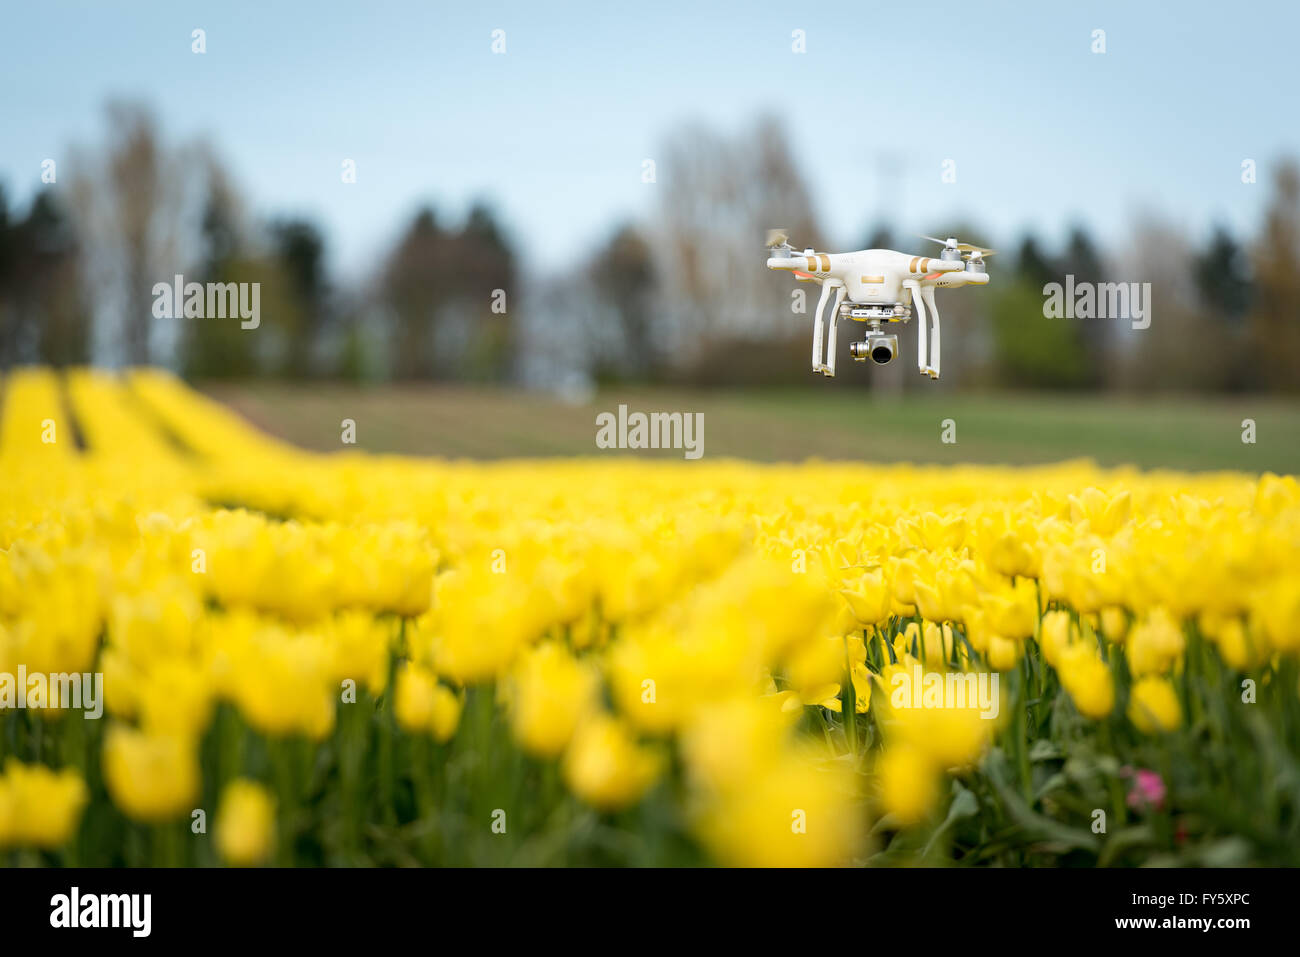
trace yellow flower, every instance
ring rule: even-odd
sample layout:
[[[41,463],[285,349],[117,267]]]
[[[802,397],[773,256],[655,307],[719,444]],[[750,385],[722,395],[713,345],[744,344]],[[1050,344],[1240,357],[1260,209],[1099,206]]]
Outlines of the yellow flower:
[[[840,593],[844,596],[855,619],[862,625],[874,625],[887,619],[891,613],[891,591],[882,569],[877,569],[865,573],[849,583]]]
[[[978,603],[978,596],[971,576],[972,562],[950,562],[936,570],[930,580],[916,579],[915,586],[917,607],[924,618],[936,622],[964,620],[967,608]]]
[[[999,672],[1007,672],[1013,670],[1020,660],[1024,645],[1022,641],[1013,641],[997,635],[991,635],[988,640],[987,656],[990,667]]]
[[[223,791],[215,822],[215,839],[218,852],[228,863],[239,866],[248,866],[263,862],[271,854],[275,840],[275,809],[274,800],[265,788],[253,781],[238,779],[227,785]]]
[[[1127,636],[1129,624],[1127,616],[1122,608],[1115,606],[1109,606],[1100,611],[1100,625],[1102,633],[1106,640],[1114,644],[1120,644],[1124,642]]]
[[[599,677],[589,665],[576,659],[556,642],[545,642],[521,656],[512,671],[509,685],[510,719],[515,739],[525,751],[543,757],[555,757],[565,748],[581,719],[595,706]]]
[[[1114,707],[1114,682],[1109,669],[1093,649],[1081,642],[1069,647],[1060,660],[1058,671],[1063,685],[1079,712],[1090,719],[1098,720],[1109,715]]]
[[[852,666],[852,681],[855,698],[855,712],[860,713],[865,713],[869,711],[874,681],[870,672],[864,664],[856,663]]]
[[[916,576],[921,573],[921,560],[916,557],[900,558],[892,555],[887,563],[895,612],[901,615],[908,616],[915,614],[916,594],[915,588]]]
[[[1022,640],[1032,635],[1038,614],[1036,585],[1031,581],[1023,579],[1014,585],[1002,587],[987,595],[981,603],[981,608],[987,616],[987,625],[993,633],[1010,640]]]
[[[363,610],[349,610],[341,613],[323,624],[321,630],[330,652],[330,659],[327,669],[329,678],[336,684],[346,679],[353,679],[376,695],[384,693],[388,674],[390,623]]]
[[[807,705],[823,707],[837,713],[842,713],[841,690],[841,685],[837,683],[826,683],[828,684],[807,686],[797,694],[802,703]]]
[[[1259,646],[1264,643],[1257,638],[1252,638],[1241,618],[1234,616],[1225,616],[1203,613],[1199,620],[1199,626],[1208,639],[1214,643],[1223,659],[1230,667],[1242,671],[1252,668],[1266,657],[1265,650]]]
[[[431,725],[434,705],[434,694],[437,683],[436,676],[429,669],[415,663],[405,663],[397,673],[394,703],[394,715],[399,725],[405,730],[418,733],[428,731]]]
[[[1047,612],[1043,617],[1040,628],[1040,643],[1045,660],[1055,668],[1059,668],[1061,660],[1073,639],[1073,623],[1068,612],[1056,610]]]
[[[623,723],[608,715],[597,715],[587,719],[577,729],[564,757],[563,772],[569,787],[580,798],[600,810],[613,811],[635,804],[653,784],[659,773],[661,762],[656,755],[637,743]]]
[[[863,829],[853,797],[851,773],[841,766],[826,765],[810,756],[793,751],[752,770],[720,798],[706,804],[696,822],[695,833],[724,865],[748,867],[826,867],[850,862],[861,843]]]
[[[846,666],[846,652],[843,638],[830,637],[824,638],[812,637],[797,647],[786,663],[786,676],[793,688],[806,704],[823,704],[834,697],[836,704],[828,707],[838,707],[839,683],[844,674]]]
[[[1171,614],[1163,608],[1156,608],[1134,626],[1126,643],[1126,652],[1131,673],[1136,677],[1169,672],[1181,657],[1185,647],[1183,632]]]
[[[547,597],[536,584],[521,585],[516,576],[455,570],[442,574],[434,581],[435,606],[427,618],[422,618],[416,639],[427,641],[432,664],[438,673],[462,684],[484,683],[503,674],[524,647],[542,633],[546,612]]]
[[[463,708],[464,700],[462,695],[458,694],[443,684],[438,684],[434,690],[433,705],[430,721],[430,729],[435,740],[441,743],[447,742],[455,735]]]
[[[105,738],[103,760],[105,782],[111,797],[128,816],[140,821],[155,822],[174,818],[191,811],[198,796],[200,776],[195,744],[192,740],[181,736],[158,733],[148,734],[118,724],[109,728]]]
[[[993,570],[1007,577],[1036,577],[1039,567],[1039,559],[1035,547],[1038,535],[1030,517],[1005,510],[997,514],[985,518],[980,524],[977,545],[984,559]]]
[[[874,769],[879,783],[881,808],[895,819],[900,826],[909,827],[925,819],[937,805],[940,795],[940,776],[933,762],[919,749],[904,744],[888,747],[878,758]]]
[[[0,848],[9,845],[32,846],[45,849],[57,848],[67,842],[75,831],[88,798],[88,792],[80,776],[71,768],[55,771],[42,765],[24,765],[11,758],[6,761],[0,780]]]
[[[1153,675],[1141,678],[1133,684],[1128,712],[1129,719],[1144,733],[1168,732],[1178,728],[1182,721],[1181,707],[1173,686],[1167,678]]]
[[[885,667],[880,677],[879,701],[888,714],[882,716],[887,722],[887,741],[919,751],[939,768],[959,768],[971,765],[981,757],[1009,709],[1001,707],[999,676],[974,673],[924,671],[915,658]]]
[[[398,671],[395,687],[394,716],[401,727],[410,732],[429,734],[438,742],[446,742],[455,734],[463,705],[462,697],[438,682],[431,670],[419,664],[408,662]]]
[[[915,648],[917,654],[928,668],[942,668],[953,659],[958,642],[951,625],[945,623],[941,625],[926,620],[919,628],[916,622],[909,623],[902,634],[903,646],[909,650]]]
[[[743,786],[764,769],[772,765],[781,753],[785,737],[798,714],[771,707],[765,699],[739,697],[702,709],[685,731],[682,740],[682,751],[693,780],[698,785],[717,792]]]
[[[1096,487],[1089,487],[1079,496],[1070,495],[1071,518],[1075,523],[1087,522],[1089,529],[1099,535],[1107,536],[1115,533],[1129,518],[1131,503],[1131,492],[1124,491],[1110,497]]]
[[[245,718],[259,731],[277,737],[304,735],[313,740],[322,740],[333,730],[340,693],[330,674],[333,653],[319,633],[299,630],[259,615],[231,614],[214,625],[214,667],[222,695],[235,703]]]
[[[185,659],[164,659],[154,663],[147,674],[137,676],[137,704],[142,727],[147,730],[198,738],[206,728],[211,718],[213,705],[213,691],[210,678],[201,663]]]
[[[1290,580],[1281,579],[1259,590],[1258,597],[1250,610],[1251,633],[1267,640],[1273,649],[1293,654],[1300,650],[1300,582],[1293,570]]]

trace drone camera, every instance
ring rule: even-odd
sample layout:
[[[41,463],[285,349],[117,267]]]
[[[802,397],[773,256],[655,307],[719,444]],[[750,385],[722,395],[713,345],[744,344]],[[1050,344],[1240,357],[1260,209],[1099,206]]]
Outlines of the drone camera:
[[[878,364],[883,365],[888,363],[894,359],[898,351],[898,340],[896,335],[881,335],[870,337],[862,341],[850,343],[850,354],[856,361],[864,361],[868,358]]]
[[[898,341],[896,335],[881,335],[883,336],[872,337],[867,340],[871,359],[878,364],[884,365],[893,360],[898,350]]]

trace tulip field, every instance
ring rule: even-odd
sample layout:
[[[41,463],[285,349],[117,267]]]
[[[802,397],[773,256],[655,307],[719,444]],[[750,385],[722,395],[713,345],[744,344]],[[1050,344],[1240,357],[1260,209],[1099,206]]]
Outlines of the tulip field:
[[[1300,484],[1290,475],[1058,466],[763,464],[737,459],[640,459],[595,449],[583,457],[479,461],[303,450],[275,439],[162,370],[25,369],[0,378],[0,861],[17,866],[585,866],[1083,866],[1300,864]],[[31,676],[102,675],[102,716],[54,697]]]

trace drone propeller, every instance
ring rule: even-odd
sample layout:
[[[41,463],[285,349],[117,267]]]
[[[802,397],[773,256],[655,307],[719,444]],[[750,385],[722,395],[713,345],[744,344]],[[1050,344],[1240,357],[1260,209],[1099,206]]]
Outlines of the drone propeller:
[[[980,257],[994,255],[996,251],[991,249],[987,249],[971,244],[958,242],[954,236],[947,239],[941,239],[920,233],[920,238],[927,239],[945,246],[945,248],[954,249]]]
[[[767,230],[766,245],[769,249],[788,245],[788,235],[784,228],[778,227]]]

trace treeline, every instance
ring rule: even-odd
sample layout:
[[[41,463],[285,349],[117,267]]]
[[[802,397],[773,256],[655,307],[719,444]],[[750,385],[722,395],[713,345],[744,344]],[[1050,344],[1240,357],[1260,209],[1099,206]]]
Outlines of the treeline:
[[[327,274],[326,237],[313,221],[293,216],[254,222],[229,172],[205,143],[167,148],[148,110],[131,103],[109,107],[108,136],[101,148],[73,152],[66,184],[62,175],[39,192],[24,215],[13,209],[0,188],[0,368],[32,363],[165,364],[192,378],[469,378],[500,381],[512,376],[510,295],[518,286],[515,254],[489,208],[476,204],[462,223],[442,223],[432,209],[418,210],[386,257],[363,281],[346,285]],[[207,318],[160,318],[155,309],[155,285],[172,283],[179,274],[185,283],[259,283],[260,318],[253,330],[236,321]]]
[[[818,289],[804,285],[805,303],[786,278],[763,269],[762,235],[769,226],[785,226],[796,243],[823,249],[886,247],[928,252],[927,243],[889,223],[875,222],[858,237],[828,239],[813,215],[815,204],[779,123],[766,119],[732,137],[705,126],[683,127],[665,143],[647,187],[657,191],[653,212],[643,221],[618,223],[577,272],[525,277],[517,251],[492,208],[480,202],[455,223],[430,208],[417,209],[363,280],[343,282],[328,273],[327,238],[310,219],[290,216],[254,222],[234,181],[214,151],[200,143],[167,147],[147,109],[129,103],[110,106],[105,143],[71,153],[65,171],[20,212],[0,193],[0,368],[29,363],[166,364],[193,378],[248,377],[507,381],[554,388],[608,381],[756,384],[808,382],[808,336]],[[938,294],[945,330],[943,387],[1017,387],[1069,389],[1231,391],[1300,389],[1300,169],[1282,161],[1258,188],[1270,190],[1260,234],[1240,237],[1221,227],[1199,247],[1159,220],[1141,221],[1126,248],[1102,250],[1081,226],[1057,249],[1032,235],[999,239],[969,221],[917,225],[933,235],[955,235],[998,248],[988,288]],[[227,320],[157,318],[151,289],[180,273],[187,282],[260,283],[260,322],[255,333]],[[1148,293],[1149,326],[1119,318],[1048,318],[1045,289],[1068,278],[1072,288],[1123,282]],[[901,360],[846,379],[886,391],[936,386],[914,375],[913,331],[906,328]],[[841,330],[842,366],[851,370],[846,348],[854,330]]]

